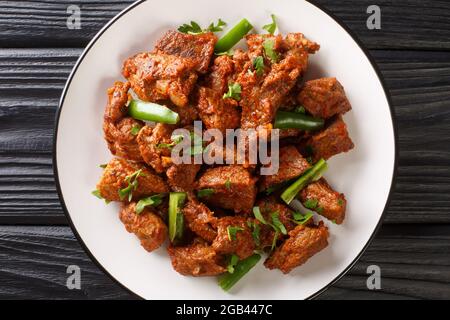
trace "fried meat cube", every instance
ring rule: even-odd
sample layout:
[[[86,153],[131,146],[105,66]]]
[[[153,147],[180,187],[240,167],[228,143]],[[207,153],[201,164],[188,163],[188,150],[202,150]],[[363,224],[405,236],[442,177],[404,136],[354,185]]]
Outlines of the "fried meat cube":
[[[326,160],[338,154],[347,152],[354,148],[354,145],[349,135],[346,124],[340,115],[329,122],[325,129],[312,135],[304,144],[305,153],[311,153],[314,162],[319,160],[322,158]]]
[[[314,116],[320,118],[327,119],[339,114],[343,114],[351,110],[351,106],[349,101],[347,98],[343,87],[336,78],[324,78],[306,82],[298,96],[298,102],[305,107],[306,110]]]
[[[201,168],[201,165],[193,164],[181,164],[177,165],[173,164],[166,172],[168,178],[168,182],[173,192],[189,192],[194,190],[194,186],[196,179],[197,174]]]
[[[290,146],[282,147],[279,151],[279,169],[277,173],[273,175],[261,176],[260,181],[260,189],[261,191],[288,181],[297,177],[301,176],[306,170],[310,168],[310,164],[308,162],[298,151],[295,146]]]
[[[104,123],[103,125],[104,137],[112,154],[119,157],[135,161],[142,161],[142,159],[136,139],[135,130],[139,130],[144,126],[143,122],[134,119],[128,116],[128,109],[127,105],[128,101],[128,92],[130,87],[129,83],[116,82],[108,91],[108,101],[104,116]]]
[[[176,105],[180,107],[185,107],[189,101],[189,96],[196,82],[198,77],[195,71],[196,65],[192,60],[182,58],[171,55],[163,54],[155,54],[144,52],[136,55],[125,61],[122,73],[124,77],[128,79],[133,90],[141,100],[155,102],[163,101],[169,99]]]
[[[218,129],[224,134],[226,134],[226,129],[234,129],[239,127],[241,117],[235,100],[231,99],[223,99],[223,95],[218,92],[208,88],[202,87],[199,91],[198,111],[201,119],[205,125],[207,129]]]
[[[181,275],[198,277],[203,276],[214,276],[222,274],[226,272],[224,258],[216,253],[214,249],[205,243],[199,242],[195,242],[191,245],[186,247],[177,247],[169,246],[168,251],[174,270],[181,274]]]
[[[235,254],[242,260],[247,258],[252,255],[256,247],[252,234],[252,232],[247,223],[247,219],[240,216],[228,216],[219,219],[217,223],[217,236],[212,243],[212,247],[220,254]]]
[[[207,189],[211,189],[215,192],[210,196],[205,198],[205,202],[214,206],[233,210],[236,212],[251,212],[257,193],[256,184],[256,180],[244,167],[237,165],[232,165],[207,169],[198,182],[198,190]]]
[[[120,213],[120,219],[125,226],[127,231],[130,233],[134,233],[140,241],[145,250],[151,252],[159,248],[165,241],[167,237],[168,231],[167,227],[160,217],[148,207],[144,209],[144,211],[139,214],[136,213],[136,203],[123,204]]]
[[[328,246],[328,238],[329,236],[328,229],[321,221],[317,227],[299,225],[289,233],[289,238],[271,254],[264,264],[269,269],[279,269],[285,274],[287,274],[295,268],[304,264],[313,256]]]
[[[346,211],[346,200],[344,195],[332,189],[325,179],[322,178],[318,181],[310,184],[304,189],[300,193],[299,197],[302,203],[308,202],[312,202],[316,208],[311,208],[324,217],[337,224],[342,224],[344,220]],[[318,205],[315,205],[316,201]]]
[[[217,219],[212,212],[207,206],[200,202],[195,199],[190,198],[187,203],[182,210],[184,216],[186,220],[189,229],[206,241],[211,242],[217,237],[217,230],[216,232],[217,224]]]
[[[119,191],[127,188],[131,184],[127,181],[127,177],[130,177],[135,174],[140,170],[141,174],[136,178],[137,184],[136,189],[132,191],[133,199],[138,199],[160,193],[167,193],[169,189],[164,180],[142,164],[133,162],[118,158],[114,158],[107,166],[104,171],[101,179],[97,186],[97,189],[103,199],[110,201],[122,201],[119,194]],[[127,196],[123,201],[129,200]]]

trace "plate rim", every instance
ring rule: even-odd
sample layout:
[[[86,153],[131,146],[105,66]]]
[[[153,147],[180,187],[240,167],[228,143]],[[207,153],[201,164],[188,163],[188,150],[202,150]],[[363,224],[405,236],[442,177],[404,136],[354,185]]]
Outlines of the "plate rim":
[[[137,0],[116,15],[102,28],[97,33],[85,48],[72,69],[64,86],[56,113],[53,134],[52,163],[56,187],[62,209],[71,229],[82,248],[94,264],[106,275],[123,289],[135,298],[146,300],[144,298],[133,291],[120,281],[113,276],[97,259],[87,246],[75,227],[70,214],[66,206],[59,178],[57,159],[57,142],[61,113],[65,100],[67,92],[79,67],[88,53],[103,34],[118,20],[139,5],[148,0]],[[325,286],[304,300],[310,300],[314,299],[322,294],[349,272],[365,252],[374,239],[380,228],[386,215],[388,207],[392,199],[394,188],[398,173],[398,131],[396,115],[392,105],[392,98],[379,68],[369,51],[353,31],[348,28],[340,19],[322,5],[318,4],[313,0],[304,0],[319,9],[335,21],[349,35],[362,51],[370,63],[381,85],[389,107],[393,131],[394,143],[394,160],[391,184],[386,202],[377,224],[373,232],[364,246],[358,254],[353,260],[344,270]],[[158,299],[152,299],[154,302]]]

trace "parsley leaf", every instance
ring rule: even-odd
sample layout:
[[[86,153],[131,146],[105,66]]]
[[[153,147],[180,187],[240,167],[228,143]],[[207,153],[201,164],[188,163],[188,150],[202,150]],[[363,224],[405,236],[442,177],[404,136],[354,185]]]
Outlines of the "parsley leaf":
[[[238,83],[232,83],[234,84],[229,84],[228,89],[228,91],[225,95],[224,93],[223,99],[229,98],[239,101],[241,100],[241,96],[242,90],[241,85]]]
[[[107,169],[105,168],[109,165],[107,164],[103,164],[99,165],[100,168],[105,169]]]
[[[171,149],[173,148],[183,140],[183,135],[173,135],[171,138],[172,142],[169,144],[165,143],[161,143],[156,146],[159,149],[168,148],[166,149]]]
[[[273,13],[271,16],[272,20],[272,23],[262,26],[264,27],[262,28],[268,32],[273,35],[277,29],[277,26],[276,17]]]
[[[277,62],[279,58],[277,53],[274,48],[275,44],[275,40],[269,38],[264,41],[263,46],[266,56],[272,60],[272,62]]]
[[[256,219],[263,224],[266,225],[268,224],[264,217],[263,216],[261,212],[259,207],[254,207],[253,209],[253,213]]]
[[[294,112],[296,113],[305,114],[306,112],[306,110],[304,106],[299,106],[295,108]]]
[[[225,186],[228,190],[232,190],[231,189],[232,184],[230,179],[228,178],[226,182],[225,181]]]
[[[192,20],[190,24],[184,24],[178,28],[178,31],[184,33],[188,34],[195,35],[203,33],[203,31],[199,24],[193,21]]]
[[[248,227],[252,229],[252,236],[256,246],[259,247],[260,245],[260,228],[259,224],[258,224],[253,221],[248,221],[247,223]]]
[[[294,213],[293,214],[294,222],[300,225],[303,225],[307,223],[313,216],[313,215],[311,212],[307,213],[304,215],[300,213],[296,212]]]
[[[145,207],[150,206],[156,207],[160,205],[162,202],[162,200],[165,196],[165,194],[158,194],[140,200],[137,204],[135,210],[138,215],[142,213],[145,208]]]
[[[215,190],[213,189],[202,189],[197,192],[197,196],[198,198],[202,198],[209,197],[215,193]]]
[[[211,23],[207,29],[204,31],[213,32],[219,32],[223,31],[224,27],[228,24],[221,19],[219,19],[216,26],[214,23]]]
[[[241,232],[245,230],[241,227],[229,226],[227,228],[228,237],[230,241],[236,241],[237,232]]]
[[[259,76],[263,75],[265,66],[264,64],[264,60],[262,56],[257,56],[259,57],[254,58],[253,63],[253,67],[256,71],[257,75]]]
[[[338,204],[339,206],[343,206],[344,205],[344,201],[342,199],[338,199]]]
[[[285,227],[282,222],[281,222],[279,218],[279,213],[277,212],[275,212],[271,214],[271,216],[273,224],[282,234],[287,235],[287,231]]]
[[[224,27],[228,24],[219,18],[217,24],[211,23],[206,29],[202,29],[200,25],[196,22],[191,20],[190,24],[184,24],[178,28],[179,32],[193,35],[197,35],[208,32],[218,32],[223,31]]]
[[[237,265],[239,261],[239,257],[237,255],[233,254],[230,258],[227,268],[227,271],[231,274],[233,274],[236,266]]]
[[[142,173],[143,169],[139,169],[141,170],[138,170],[132,174],[126,177],[125,181],[128,183],[128,187],[119,190],[119,196],[122,201],[128,196],[128,201],[131,201],[133,197],[133,193],[138,187],[138,178],[145,175]]]
[[[272,242],[271,251],[273,251],[275,249],[279,235],[279,231],[277,231],[279,230],[275,231],[275,234]]]
[[[139,133],[141,129],[142,128],[138,125],[134,125],[131,130],[132,131],[130,131],[133,136],[137,136]]]
[[[99,190],[94,190],[93,192],[92,190],[92,195],[93,195],[99,199],[103,200],[104,199],[101,195]]]
[[[318,204],[318,200],[316,199],[309,199],[307,200],[303,203],[303,204],[305,208],[313,210],[317,208]]]

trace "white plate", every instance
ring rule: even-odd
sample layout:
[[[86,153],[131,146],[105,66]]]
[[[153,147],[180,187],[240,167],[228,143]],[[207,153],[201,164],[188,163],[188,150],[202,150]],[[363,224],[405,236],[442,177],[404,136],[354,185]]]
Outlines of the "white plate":
[[[137,2],[118,15],[95,37],[77,63],[64,91],[58,115],[55,136],[54,166],[61,200],[74,231],[94,260],[122,285],[141,297],[151,299],[303,299],[316,295],[340,277],[352,266],[368,244],[381,220],[390,192],[396,160],[394,127],[388,99],[374,66],[361,48],[343,27],[325,12],[308,2],[296,0],[232,0],[222,1],[200,0],[175,0],[155,1]],[[260,28],[270,21],[270,13],[276,14],[282,33],[302,32],[309,38],[321,44],[321,51],[312,57],[309,77],[336,76],[344,86],[354,109],[344,117],[356,147],[351,153],[340,155],[329,161],[330,169],[326,176],[336,189],[346,194],[348,201],[348,215],[343,227],[329,224],[331,235],[329,247],[314,257],[305,265],[286,276],[277,271],[269,271],[260,264],[233,288],[232,293],[225,293],[217,286],[215,278],[192,278],[180,276],[172,268],[165,248],[149,255],[140,245],[134,235],[127,233],[118,218],[118,204],[106,205],[91,195],[101,174],[100,164],[112,158],[103,139],[102,128],[102,117],[106,100],[106,90],[116,80],[120,79],[123,60],[137,52],[151,50],[156,40],[167,30],[193,20],[205,25],[220,18],[232,25],[244,17]]]

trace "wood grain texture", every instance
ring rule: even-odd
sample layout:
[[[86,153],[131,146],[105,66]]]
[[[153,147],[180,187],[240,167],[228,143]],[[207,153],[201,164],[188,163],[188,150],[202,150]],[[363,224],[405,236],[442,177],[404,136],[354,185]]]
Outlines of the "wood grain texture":
[[[72,67],[81,53],[80,49],[0,49],[0,187],[2,198],[0,205],[0,223],[23,223],[28,224],[65,223],[54,186],[51,162],[52,139],[55,113],[61,92]],[[394,196],[386,218],[386,223],[450,223],[450,217],[450,142],[450,76],[450,52],[393,52],[376,50],[372,52],[381,69],[391,93],[399,130],[400,167]]]
[[[0,1],[0,47],[84,47],[99,30],[114,16],[134,1],[130,0],[125,1],[115,0],[103,1],[85,0],[41,0],[37,1]],[[343,0],[339,1],[327,0],[318,0],[313,1],[331,11],[347,25],[371,49],[424,49],[431,50],[435,49],[450,50],[450,22],[448,14],[450,7],[449,1],[423,0],[393,1],[381,0],[375,2],[381,9],[382,15],[382,30],[367,30],[366,21],[369,15],[365,12],[369,6],[375,3],[371,0]],[[78,5],[81,9],[82,26],[80,30],[68,30],[67,25],[67,20],[70,15],[67,11],[69,5]]]
[[[81,248],[68,227],[32,227],[2,226],[0,232],[0,298],[58,299],[62,298],[91,299],[117,299],[134,298],[130,294],[112,281],[92,263]],[[442,299],[450,296],[450,229],[431,226],[419,235],[414,228],[407,227],[403,232],[405,236],[400,237],[396,235],[398,228],[385,227],[369,249],[348,275],[318,298],[323,299],[385,299],[389,298],[400,299],[418,299],[429,298]],[[381,269],[381,290],[373,291],[368,290],[366,285],[367,277],[366,269],[370,265],[378,265]],[[68,290],[66,286],[67,276],[66,270],[69,265],[78,265],[81,269],[81,290]]]

